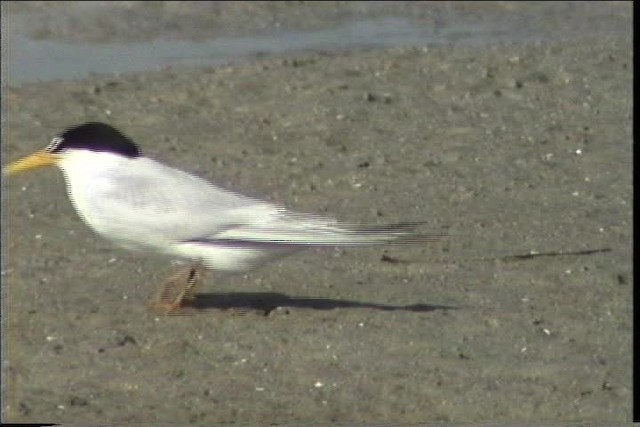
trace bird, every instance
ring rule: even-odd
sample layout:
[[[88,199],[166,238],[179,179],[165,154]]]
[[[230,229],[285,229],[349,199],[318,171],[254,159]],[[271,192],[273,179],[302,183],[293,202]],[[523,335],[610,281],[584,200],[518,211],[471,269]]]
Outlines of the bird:
[[[4,171],[5,176],[45,166],[57,166],[63,174],[68,196],[79,217],[97,234],[126,249],[140,251],[153,251],[188,263],[186,267],[167,279],[149,305],[153,311],[168,314],[180,313],[188,301],[194,300],[196,286],[205,271],[224,272],[246,272],[266,263],[307,248],[322,247],[366,246],[393,243],[418,243],[439,241],[447,236],[446,232],[420,234],[415,231],[424,222],[407,222],[384,225],[351,225],[320,215],[293,212],[281,205],[245,196],[218,186],[200,177],[167,165],[143,155],[137,144],[129,137],[111,125],[99,122],[86,122],[66,129],[55,136],[45,148],[9,164]]]

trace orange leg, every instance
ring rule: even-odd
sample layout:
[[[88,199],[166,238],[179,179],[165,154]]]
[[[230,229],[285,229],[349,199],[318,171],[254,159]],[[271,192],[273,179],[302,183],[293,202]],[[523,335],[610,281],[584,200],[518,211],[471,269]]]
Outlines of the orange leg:
[[[195,295],[195,290],[205,269],[201,263],[197,262],[190,264],[173,275],[166,280],[155,298],[149,303],[149,308],[156,313],[168,315],[173,314],[180,314],[183,307],[183,300],[192,300]]]

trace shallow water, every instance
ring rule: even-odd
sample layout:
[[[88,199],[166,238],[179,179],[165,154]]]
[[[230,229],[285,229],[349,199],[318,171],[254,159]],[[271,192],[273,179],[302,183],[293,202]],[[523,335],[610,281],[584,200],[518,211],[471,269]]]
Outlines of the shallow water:
[[[282,30],[265,35],[238,37],[220,37],[202,42],[156,39],[152,41],[133,43],[76,44],[46,39],[36,39],[29,37],[23,29],[19,16],[10,22],[11,35],[7,39],[8,59],[3,84],[11,86],[40,81],[79,79],[88,77],[93,73],[104,74],[146,71],[172,66],[195,65],[221,65],[261,56],[306,51],[341,51],[359,48],[406,46],[425,46],[431,44],[461,43],[485,44],[499,42],[517,42],[539,37],[540,33],[526,26],[519,26],[512,23],[485,21],[471,25],[463,24],[454,20],[437,27],[421,26],[407,19],[395,17],[347,22],[337,27],[311,31],[296,31]]]

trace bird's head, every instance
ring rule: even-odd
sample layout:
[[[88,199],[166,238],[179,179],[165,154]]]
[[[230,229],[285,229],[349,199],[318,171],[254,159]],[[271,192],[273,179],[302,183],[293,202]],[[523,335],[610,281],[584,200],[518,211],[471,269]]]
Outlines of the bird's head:
[[[96,122],[88,122],[68,129],[52,139],[50,143],[43,149],[23,158],[13,162],[4,169],[4,173],[9,175],[35,168],[46,166],[57,165],[65,154],[72,150],[85,150],[97,152],[106,152],[120,155],[124,157],[132,158],[139,157],[141,153],[133,141],[113,127],[107,124]]]

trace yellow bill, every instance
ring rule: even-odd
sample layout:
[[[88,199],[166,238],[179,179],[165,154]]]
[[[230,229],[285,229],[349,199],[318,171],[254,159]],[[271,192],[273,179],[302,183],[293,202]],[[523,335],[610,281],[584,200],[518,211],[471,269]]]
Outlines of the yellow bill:
[[[28,156],[13,162],[6,167],[3,171],[4,175],[9,175],[40,167],[55,165],[58,160],[58,156],[54,154],[43,151],[39,151]]]

